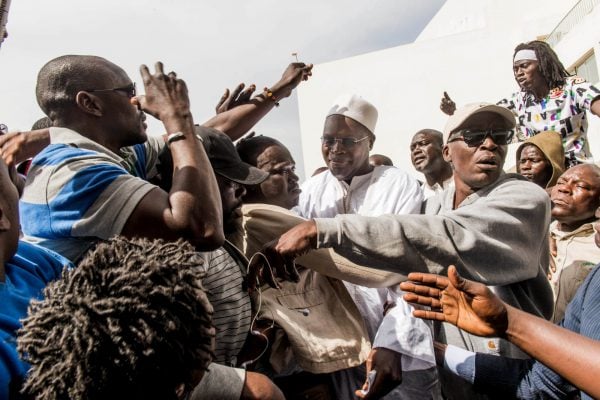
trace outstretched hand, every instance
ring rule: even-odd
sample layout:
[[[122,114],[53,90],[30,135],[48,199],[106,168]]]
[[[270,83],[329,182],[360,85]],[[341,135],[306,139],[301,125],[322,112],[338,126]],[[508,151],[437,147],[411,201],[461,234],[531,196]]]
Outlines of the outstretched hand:
[[[215,108],[216,114],[219,114],[241,105],[249,102],[253,93],[256,89],[256,86],[253,84],[245,88],[245,83],[240,83],[231,93],[229,89],[225,89],[225,93],[223,95],[220,99]]]
[[[137,96],[131,100],[145,112],[164,122],[166,118],[175,117],[184,117],[190,115],[190,105],[187,87],[184,81],[177,78],[176,72],[170,72],[167,76],[163,71],[163,65],[160,61],[155,64],[155,73],[151,74],[147,66],[143,65],[139,68],[145,88],[145,95]]]
[[[315,222],[312,220],[307,220],[297,225],[278,238],[268,243],[261,249],[259,257],[255,255],[250,263],[248,273],[248,282],[250,290],[255,288],[256,284],[269,283],[270,286],[277,287],[276,279],[292,281],[298,281],[299,277],[294,260],[298,257],[306,253],[311,249],[316,248],[317,231]]]
[[[406,301],[431,307],[431,310],[414,310],[413,315],[419,318],[449,322],[470,333],[480,336],[504,336],[508,323],[506,305],[488,289],[486,285],[465,279],[460,276],[453,265],[448,270],[448,278],[436,274],[410,273],[407,281],[400,284],[400,288],[407,293],[403,296]]]
[[[449,97],[448,93],[444,91],[442,99],[441,98],[440,108],[445,114],[449,115],[453,115],[456,110],[456,105],[454,101]]]

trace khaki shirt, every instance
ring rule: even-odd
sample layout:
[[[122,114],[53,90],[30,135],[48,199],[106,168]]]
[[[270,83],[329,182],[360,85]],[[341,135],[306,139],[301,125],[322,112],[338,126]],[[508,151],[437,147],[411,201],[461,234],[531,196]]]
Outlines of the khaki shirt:
[[[550,227],[550,240],[555,242],[556,252],[551,252],[549,278],[554,293],[555,301],[553,321],[558,322],[564,317],[564,313],[568,304],[573,298],[577,290],[593,267],[600,262],[600,250],[596,245],[594,240],[595,232],[593,228],[594,222],[585,224],[571,232],[565,232],[558,229],[558,221],[554,221]]]

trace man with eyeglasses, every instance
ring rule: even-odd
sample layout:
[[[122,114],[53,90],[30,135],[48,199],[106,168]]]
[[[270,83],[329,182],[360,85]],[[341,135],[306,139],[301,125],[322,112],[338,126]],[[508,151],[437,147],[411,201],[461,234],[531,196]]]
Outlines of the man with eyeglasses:
[[[404,214],[421,212],[422,193],[417,181],[401,169],[387,166],[372,166],[369,162],[369,153],[375,140],[375,127],[378,115],[377,109],[370,103],[358,95],[344,95],[336,99],[326,118],[321,141],[321,151],[328,170],[307,180],[303,185],[296,211],[304,218],[333,217],[339,214],[356,214],[374,216],[386,214]],[[436,398],[439,391],[433,356],[430,327],[412,316],[412,308],[403,301],[396,287],[386,288],[369,288],[344,282],[365,321],[373,347],[366,369],[353,369],[334,373],[334,386],[338,398],[352,398],[356,394],[365,398],[379,398],[391,391],[388,398]],[[371,371],[377,371],[370,388],[363,384]],[[372,265],[372,260],[364,265]],[[395,303],[393,307],[386,306]]]
[[[303,223],[285,233],[265,251],[270,254],[271,266],[281,271],[291,268],[289,260],[314,248],[332,247],[339,253],[357,263],[370,263],[373,267],[405,274],[416,272],[445,273],[448,265],[454,264],[462,276],[487,284],[498,296],[511,305],[541,317],[550,318],[553,304],[552,293],[546,275],[549,263],[548,232],[550,217],[550,201],[544,190],[516,174],[505,174],[502,170],[509,141],[514,133],[515,121],[510,111],[500,106],[479,103],[465,106],[448,119],[444,132],[443,157],[453,166],[455,187],[446,189],[442,195],[428,199],[424,215],[386,215],[375,218],[359,216],[341,215],[328,219],[317,218]],[[527,356],[501,338],[485,339],[471,335],[447,324],[437,324],[433,335],[437,341],[452,344],[464,349],[519,358]],[[443,393],[448,399],[463,399],[480,398],[471,387],[459,380],[455,381],[441,373]]]

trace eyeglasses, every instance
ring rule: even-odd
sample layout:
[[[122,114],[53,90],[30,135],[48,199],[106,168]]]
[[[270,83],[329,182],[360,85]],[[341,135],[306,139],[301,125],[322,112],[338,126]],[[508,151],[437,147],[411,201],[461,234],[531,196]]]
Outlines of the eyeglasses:
[[[330,148],[334,147],[335,143],[338,143],[347,148],[350,148],[354,146],[358,143],[363,141],[369,138],[369,135],[359,139],[347,138],[338,138],[324,137],[324,136],[319,139],[321,139],[322,143],[325,147]]]
[[[134,81],[133,83],[124,87],[108,89],[89,89],[84,91],[91,92],[111,92],[124,93],[126,97],[130,98],[130,99],[136,96],[136,85]]]
[[[470,147],[478,147],[484,142],[487,136],[490,136],[496,145],[506,145],[511,142],[514,134],[513,130],[500,129],[492,130],[479,131],[463,129],[456,132],[452,135],[461,135],[447,141],[449,143],[460,140],[462,140]]]

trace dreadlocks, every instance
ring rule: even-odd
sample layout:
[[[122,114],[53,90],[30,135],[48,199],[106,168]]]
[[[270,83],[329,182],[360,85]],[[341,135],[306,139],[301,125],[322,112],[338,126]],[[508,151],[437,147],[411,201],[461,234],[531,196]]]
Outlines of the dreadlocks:
[[[565,78],[570,76],[556,54],[546,42],[534,40],[526,43],[522,43],[516,46],[513,56],[514,57],[518,51],[525,49],[534,50],[537,58],[540,72],[547,84],[549,89],[563,86],[566,82]]]
[[[23,391],[39,399],[176,399],[175,388],[183,382],[188,390],[193,381],[192,373],[206,370],[211,359],[214,330],[212,324],[212,307],[208,301],[201,283],[203,275],[202,260],[190,244],[182,240],[175,242],[117,237],[99,245],[85,257],[77,268],[65,272],[62,279],[48,286],[44,292],[45,300],[33,302],[19,334],[18,349],[31,368]]]

